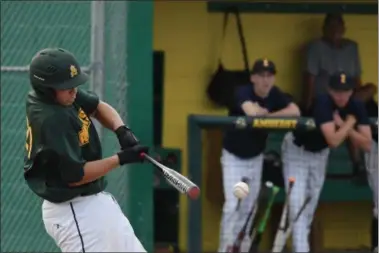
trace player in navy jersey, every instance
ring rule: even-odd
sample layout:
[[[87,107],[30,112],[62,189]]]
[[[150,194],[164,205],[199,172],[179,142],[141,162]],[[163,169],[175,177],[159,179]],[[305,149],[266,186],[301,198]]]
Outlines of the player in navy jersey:
[[[373,197],[373,206],[374,204],[373,212],[373,216],[371,230],[371,245],[372,249],[377,248],[378,244],[378,128],[377,121],[376,125],[372,125],[372,140],[373,138],[371,149],[369,152],[366,152],[365,157],[368,183],[372,191]],[[370,117],[378,117],[378,108],[376,104],[372,104],[374,105],[367,109]]]
[[[263,152],[265,149],[268,132],[265,130],[247,128],[245,129],[230,129],[225,132],[221,161],[223,173],[223,183],[225,200],[221,224],[219,252],[226,252],[230,246],[229,243],[233,242],[247,217],[248,213],[252,208],[260,189],[263,159]],[[274,86],[276,69],[274,63],[266,59],[260,59],[255,62],[251,74],[251,83],[239,87],[236,92],[235,97],[235,106],[229,110],[229,116],[299,116],[300,114],[298,107],[288,96],[281,91],[278,87]],[[238,200],[233,196],[233,186],[244,177],[248,177],[250,190],[248,197],[241,202],[241,206],[237,217],[233,215],[235,212]],[[241,246],[242,252],[246,252],[251,243],[248,237],[245,239]]]
[[[309,252],[308,236],[313,218],[318,202],[320,193],[325,179],[328,157],[330,148],[334,148],[338,147],[348,138],[358,147],[366,151],[371,150],[371,143],[372,139],[368,116],[363,102],[359,101],[352,97],[354,85],[353,79],[348,77],[343,73],[330,78],[327,93],[317,96],[314,100],[310,116],[314,118],[316,125],[316,130],[307,132],[297,130],[286,134],[282,145],[283,167],[283,173],[286,178],[291,177],[297,178],[290,197],[290,220],[294,219],[300,208],[308,195],[312,199],[294,226],[292,239],[294,252]]]

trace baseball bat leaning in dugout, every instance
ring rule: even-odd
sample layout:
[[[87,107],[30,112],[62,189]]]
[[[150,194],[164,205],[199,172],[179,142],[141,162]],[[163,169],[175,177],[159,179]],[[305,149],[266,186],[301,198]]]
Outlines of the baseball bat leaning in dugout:
[[[290,235],[292,232],[294,224],[298,220],[300,216],[303,212],[306,207],[309,203],[311,199],[311,198],[309,195],[303,203],[296,215],[295,219],[290,222],[288,226],[282,234],[280,234],[279,240],[275,241],[274,243],[272,252],[282,252]]]
[[[227,244],[226,247],[227,247],[226,252],[231,253],[238,253],[240,252],[240,248],[242,241],[245,236],[247,226],[250,219],[250,218],[255,211],[256,205],[254,205],[252,209],[249,213],[244,225],[241,229],[236,238],[231,237],[232,241]],[[239,197],[237,204],[236,210],[234,212],[232,218],[231,216],[231,220],[233,223],[232,229],[234,230],[236,226],[238,220],[239,212],[241,204],[242,199],[240,198]],[[241,178],[241,182],[245,182],[243,183],[249,184],[249,178],[245,177]]]
[[[142,157],[149,162],[154,165],[169,184],[183,194],[185,194],[190,198],[194,200],[198,198],[200,194],[200,188],[195,184],[187,178],[174,170],[167,167],[155,160],[155,159],[144,153],[141,153],[141,157]]]
[[[267,223],[269,219],[273,203],[274,203],[276,197],[280,190],[280,188],[274,185],[271,187],[272,189],[271,195],[264,213],[262,218],[257,228],[253,229],[251,236],[252,243],[251,244],[248,253],[257,253],[259,248],[259,245],[261,241]]]
[[[292,190],[295,182],[295,178],[291,177],[288,180],[288,184],[289,184],[284,203],[281,217],[278,229],[277,230],[274,241],[274,246],[272,250],[272,252],[281,252],[281,248],[282,246],[281,244],[284,239],[286,228],[288,227],[289,217],[288,219],[289,211],[289,204]]]

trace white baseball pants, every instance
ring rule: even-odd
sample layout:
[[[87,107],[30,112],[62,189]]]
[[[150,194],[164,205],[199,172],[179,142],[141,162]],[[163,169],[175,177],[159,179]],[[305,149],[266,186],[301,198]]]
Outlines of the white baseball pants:
[[[372,146],[370,152],[365,154],[366,167],[367,171],[368,182],[371,189],[373,193],[374,202],[374,206],[373,213],[376,218],[378,217],[378,144],[374,141],[372,141]]]
[[[311,200],[293,227],[292,239],[293,249],[294,252],[308,252],[310,251],[308,238],[315,211],[317,207],[320,194],[325,180],[326,170],[329,153],[329,149],[325,149],[319,152],[312,152],[306,151],[302,148],[297,146],[293,143],[294,135],[290,132],[285,135],[282,145],[283,173],[285,179],[292,177],[296,179],[291,194],[289,202],[289,216],[291,221],[295,218],[306,198],[310,196]],[[288,180],[285,180],[287,189],[288,189]]]
[[[42,206],[42,213],[44,225],[47,232],[55,241],[62,252],[147,252],[135,235],[132,227],[128,220],[124,215],[116,200],[108,193],[102,192],[97,194],[83,197],[77,197],[70,201],[56,204],[45,200]]]
[[[261,183],[261,179],[263,160],[263,154],[257,156],[249,159],[242,159],[223,149],[222,152],[221,162],[223,175],[223,184],[225,201],[224,203],[220,231],[219,252],[227,252],[228,247],[232,246],[233,243],[244,224],[248,216],[248,213],[251,211],[259,193]],[[249,195],[242,201],[238,212],[235,211],[239,200],[233,195],[233,188],[236,183],[241,181],[242,177],[247,177],[249,180]],[[248,249],[251,243],[250,237],[246,235],[241,246],[241,252],[247,252]],[[248,228],[249,230],[253,217],[251,217]]]

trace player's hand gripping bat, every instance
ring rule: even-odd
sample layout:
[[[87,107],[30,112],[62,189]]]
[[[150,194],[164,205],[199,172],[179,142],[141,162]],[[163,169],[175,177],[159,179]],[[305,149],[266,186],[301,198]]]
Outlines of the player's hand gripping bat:
[[[167,167],[157,161],[148,155],[144,153],[141,153],[141,157],[142,157],[149,162],[154,165],[165,179],[166,181],[180,192],[183,194],[186,194],[189,198],[193,199],[197,199],[200,195],[200,191],[199,187],[187,178],[174,170]]]

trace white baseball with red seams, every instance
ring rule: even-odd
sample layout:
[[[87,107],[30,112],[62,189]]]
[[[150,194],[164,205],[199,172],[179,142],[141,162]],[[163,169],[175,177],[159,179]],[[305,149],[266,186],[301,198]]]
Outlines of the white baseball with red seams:
[[[243,199],[243,198],[247,197],[247,196],[249,192],[249,186],[244,182],[239,182],[235,184],[233,188],[233,193],[235,197],[239,199]]]

